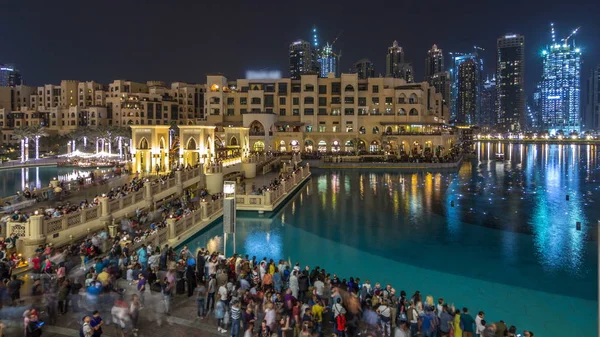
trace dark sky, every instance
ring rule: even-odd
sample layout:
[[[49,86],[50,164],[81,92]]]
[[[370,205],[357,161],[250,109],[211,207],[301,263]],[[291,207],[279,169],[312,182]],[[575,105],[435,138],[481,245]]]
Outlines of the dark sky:
[[[533,87],[541,72],[540,50],[550,40],[549,23],[555,22],[558,38],[564,38],[574,27],[583,26],[575,39],[584,51],[584,79],[590,68],[600,62],[600,1],[576,0],[438,1],[415,0],[393,1],[259,1],[255,0],[133,1],[20,1],[0,0],[0,63],[17,63],[28,85],[57,83],[62,79],[91,80],[107,83],[113,79],[181,81],[204,83],[206,73],[220,72],[233,79],[243,77],[246,69],[261,69],[280,70],[287,77],[287,56],[289,43],[298,38],[310,39],[312,25],[318,25],[320,40],[332,40],[342,31],[336,47],[342,50],[342,70],[347,71],[351,63],[366,56],[374,62],[377,74],[385,72],[384,61],[387,48],[395,39],[405,48],[406,60],[413,62],[417,81],[423,79],[425,54],[434,42],[446,53],[450,51],[470,51],[474,44],[485,48],[486,73],[494,71],[496,38],[509,32],[525,34],[526,40],[526,79],[529,90]]]

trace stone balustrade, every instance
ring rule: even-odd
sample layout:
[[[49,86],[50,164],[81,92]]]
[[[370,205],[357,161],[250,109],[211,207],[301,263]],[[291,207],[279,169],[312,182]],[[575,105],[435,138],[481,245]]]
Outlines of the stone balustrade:
[[[197,184],[201,188],[206,186],[206,179],[200,166],[191,170],[174,172],[174,176],[163,181],[157,180],[145,182],[143,188],[138,191],[130,193],[123,197],[112,199],[101,197],[99,205],[67,214],[57,218],[45,219],[43,215],[32,215],[25,223],[8,221],[6,234],[17,233],[20,238],[17,243],[18,250],[26,257],[32,256],[38,244],[52,243],[56,246],[65,245],[94,231],[106,229],[114,221],[133,214],[137,209],[144,208],[151,209],[157,201],[173,195],[181,195],[184,188]],[[202,203],[198,217],[207,218],[222,209],[222,201]]]
[[[236,206],[238,210],[248,210],[271,211],[276,208],[279,203],[290,193],[306,180],[311,174],[309,166],[307,165],[303,167],[299,167],[298,171],[291,174],[286,180],[282,181],[277,189],[271,189],[264,191],[262,195],[254,195],[250,194],[246,195],[242,194],[236,194]]]
[[[136,242],[133,246],[133,250],[137,250],[142,244],[150,244],[154,247],[168,244],[171,246],[175,246],[204,228],[214,221],[218,216],[222,215],[223,203],[223,199],[218,199],[202,202],[200,210],[193,212],[178,219],[172,218],[167,219],[167,226],[158,230],[155,234],[148,236],[144,241]]]

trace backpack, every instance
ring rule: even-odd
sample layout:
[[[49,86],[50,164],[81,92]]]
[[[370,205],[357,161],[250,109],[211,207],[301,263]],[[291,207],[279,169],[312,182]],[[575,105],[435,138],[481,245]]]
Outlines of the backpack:
[[[339,314],[336,318],[336,329],[340,330],[338,331],[342,331],[345,329],[346,323],[346,319],[345,315],[341,314]]]
[[[83,329],[83,324],[80,328],[79,333],[79,337],[85,337],[85,335]]]
[[[418,318],[413,316],[416,311],[416,309],[412,307],[410,307],[407,311],[408,320],[410,321],[414,321],[413,320]]]

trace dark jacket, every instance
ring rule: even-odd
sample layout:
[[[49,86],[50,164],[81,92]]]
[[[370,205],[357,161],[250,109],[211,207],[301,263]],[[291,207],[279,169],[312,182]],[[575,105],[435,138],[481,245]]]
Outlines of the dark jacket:
[[[305,273],[301,273],[299,277],[298,278],[298,282],[299,290],[302,291],[307,291],[308,289],[309,284],[307,275]]]

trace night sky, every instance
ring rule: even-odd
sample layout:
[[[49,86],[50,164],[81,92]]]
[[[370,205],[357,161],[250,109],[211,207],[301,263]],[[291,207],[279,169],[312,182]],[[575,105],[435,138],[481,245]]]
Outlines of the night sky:
[[[175,1],[33,1],[0,0],[0,63],[16,63],[28,85],[58,83],[62,79],[91,80],[107,83],[115,79],[181,81],[204,83],[206,73],[222,73],[232,79],[244,77],[246,69],[280,70],[287,77],[289,44],[298,38],[310,39],[312,26],[318,26],[320,41],[331,41],[341,32],[335,48],[342,50],[341,69],[346,72],[354,61],[367,56],[374,62],[376,74],[385,73],[384,61],[387,48],[396,39],[405,50],[406,60],[413,63],[417,82],[423,79],[425,54],[434,42],[444,50],[447,64],[447,51],[471,51],[474,45],[485,47],[484,60],[488,74],[494,72],[496,37],[511,32],[524,34],[526,38],[526,79],[529,95],[541,72],[540,50],[550,41],[549,24],[554,21],[558,38],[564,38],[574,27],[583,26],[575,39],[583,51],[584,64],[582,78],[586,79],[590,68],[600,62],[600,1],[581,0],[561,1],[551,0],[467,1],[318,1]]]

